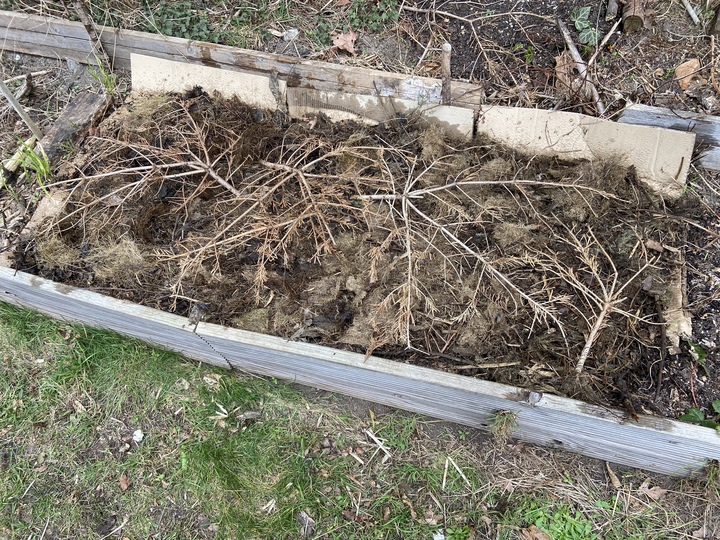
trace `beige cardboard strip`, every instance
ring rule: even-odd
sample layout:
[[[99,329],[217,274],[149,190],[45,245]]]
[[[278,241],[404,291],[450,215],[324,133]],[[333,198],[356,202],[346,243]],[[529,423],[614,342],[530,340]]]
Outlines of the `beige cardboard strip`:
[[[171,61],[132,54],[133,91],[154,92],[184,91],[197,85],[211,93],[216,91],[225,96],[235,95],[250,105],[273,109],[278,106],[277,95],[286,100],[290,117],[298,118],[323,111],[332,121],[355,120],[378,123],[418,113],[430,122],[444,127],[450,135],[468,139],[474,134],[484,135],[525,155],[551,156],[569,160],[619,160],[627,166],[633,166],[639,179],[656,193],[669,200],[678,198],[684,191],[695,139],[695,134],[648,126],[623,124],[576,113],[509,107],[487,107],[478,111],[413,100],[337,92],[330,92],[287,86],[284,81],[261,75],[229,71],[210,67]]]
[[[131,54],[132,86],[133,92],[162,93],[186,91],[198,86],[211,95],[216,92],[225,97],[237,96],[242,102],[255,107],[266,109],[276,109],[278,105],[277,100],[271,88],[270,76],[231,71],[189,63],[184,63],[136,54]],[[284,96],[286,83],[276,79],[278,95]]]

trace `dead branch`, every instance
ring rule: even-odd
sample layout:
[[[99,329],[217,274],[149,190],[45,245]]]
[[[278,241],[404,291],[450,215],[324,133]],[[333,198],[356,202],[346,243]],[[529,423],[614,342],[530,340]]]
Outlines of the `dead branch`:
[[[576,64],[580,75],[585,84],[589,86],[596,104],[597,111],[600,116],[604,115],[606,110],[603,102],[598,92],[597,88],[590,78],[587,67],[583,59],[573,41],[570,33],[563,20],[557,19],[556,23],[561,32],[572,57]]]
[[[92,46],[96,53],[97,59],[103,65],[106,70],[112,70],[112,64],[104,48],[100,39],[95,25],[82,0],[63,0],[63,4],[67,7],[69,1],[71,1],[75,12],[77,14],[86,30]]]

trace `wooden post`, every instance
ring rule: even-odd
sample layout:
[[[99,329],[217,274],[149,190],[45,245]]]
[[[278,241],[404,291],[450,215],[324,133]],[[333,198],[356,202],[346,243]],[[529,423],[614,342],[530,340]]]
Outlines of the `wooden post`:
[[[444,105],[449,105],[451,102],[451,57],[452,47],[449,42],[445,42],[442,47],[442,56],[441,63],[442,79],[441,102]]]

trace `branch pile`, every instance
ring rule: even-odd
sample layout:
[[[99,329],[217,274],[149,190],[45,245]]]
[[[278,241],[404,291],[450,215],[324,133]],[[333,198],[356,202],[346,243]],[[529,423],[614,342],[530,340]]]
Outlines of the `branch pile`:
[[[563,374],[584,368],[607,376],[637,364],[639,349],[662,346],[656,308],[662,301],[673,252],[653,248],[678,244],[679,228],[663,218],[660,202],[643,190],[631,171],[610,163],[566,163],[556,160],[522,159],[494,143],[449,141],[441,130],[406,117],[373,128],[350,123],[330,124],[321,116],[289,124],[270,113],[195,92],[180,96],[153,96],[131,102],[106,120],[97,136],[90,138],[54,187],[70,190],[70,203],[33,247],[34,260],[43,274],[186,315],[199,302],[210,306],[209,320],[288,337],[412,358],[439,359],[479,370],[504,364],[519,366],[504,380],[541,383],[546,389],[562,385]]]

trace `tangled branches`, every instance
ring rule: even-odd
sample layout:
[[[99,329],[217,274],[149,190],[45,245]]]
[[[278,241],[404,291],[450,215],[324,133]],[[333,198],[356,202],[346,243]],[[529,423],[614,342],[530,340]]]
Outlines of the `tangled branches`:
[[[399,347],[436,355],[507,359],[521,350],[532,356],[535,342],[558,339],[552,353],[580,372],[597,347],[622,352],[633,336],[603,342],[599,338],[616,315],[624,321],[645,321],[640,282],[656,269],[654,260],[637,257],[637,246],[652,235],[669,234],[641,209],[646,200],[625,170],[610,164],[565,164],[555,161],[522,160],[498,146],[476,142],[455,147],[439,129],[400,121],[374,128],[328,123],[321,117],[288,125],[234,101],[212,101],[200,93],[177,97],[157,97],[135,103],[133,111],[118,113],[103,125],[101,135],[91,141],[89,151],[96,158],[76,160],[74,174],[58,183],[72,189],[72,204],[53,229],[68,243],[70,230],[83,226],[76,250],[89,252],[68,266],[102,280],[107,274],[87,265],[100,259],[93,251],[109,243],[134,242],[144,263],[133,266],[133,280],[171,301],[170,309],[181,310],[184,301],[207,301],[212,293],[218,322],[251,321],[261,329],[300,339],[328,341],[367,349]],[[618,235],[613,226],[632,219],[631,234]]]

